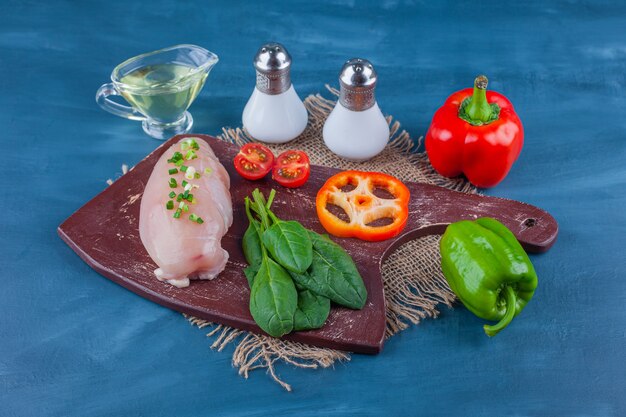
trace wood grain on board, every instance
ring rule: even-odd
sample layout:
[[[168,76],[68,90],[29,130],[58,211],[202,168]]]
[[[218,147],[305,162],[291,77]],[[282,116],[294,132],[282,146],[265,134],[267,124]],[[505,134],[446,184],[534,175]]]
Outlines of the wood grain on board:
[[[278,191],[272,208],[280,218],[298,220],[307,228],[324,233],[316,218],[315,195],[327,178],[340,170],[312,165],[310,180],[302,187],[293,190],[281,187],[269,179],[251,182],[243,179],[235,172],[232,161],[238,150],[237,146],[206,135],[179,135],[168,140],[127,173],[69,217],[58,229],[59,235],[84,261],[101,274],[130,290],[161,305],[211,321],[262,334],[249,313],[249,288],[243,273],[246,263],[241,248],[241,237],[248,225],[242,202],[256,187],[267,193],[272,187]],[[202,138],[209,143],[230,175],[234,215],[233,224],[221,242],[230,255],[226,269],[213,281],[193,281],[188,288],[178,288],[156,280],[153,271],[157,267],[145,250],[139,238],[138,219],[142,192],[157,160],[172,144],[186,136]],[[289,334],[283,338],[318,346],[363,353],[379,353],[383,347],[385,332],[385,304],[381,271],[383,261],[398,245],[425,235],[443,233],[447,224],[459,220],[490,216],[499,220],[512,230],[527,251],[542,252],[552,247],[558,232],[558,225],[553,217],[539,208],[515,201],[486,196],[461,193],[430,185],[407,182],[411,195],[409,222],[400,236],[383,242],[366,242],[354,239],[334,239],[354,258],[368,291],[368,301],[361,311],[334,306],[325,325],[320,329]]]

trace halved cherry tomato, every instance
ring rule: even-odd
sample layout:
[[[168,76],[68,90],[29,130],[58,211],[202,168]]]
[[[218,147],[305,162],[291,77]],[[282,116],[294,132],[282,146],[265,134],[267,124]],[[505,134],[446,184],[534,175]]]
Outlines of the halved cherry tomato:
[[[272,178],[276,180],[282,186],[290,188],[294,188],[302,186],[308,179],[310,175],[310,163],[307,154],[302,151],[296,150],[289,150],[280,154],[276,159],[272,173]]]
[[[234,165],[238,173],[244,178],[250,180],[257,180],[267,175],[272,168],[274,161],[274,155],[270,149],[258,143],[246,143],[240,150],[234,159]]]

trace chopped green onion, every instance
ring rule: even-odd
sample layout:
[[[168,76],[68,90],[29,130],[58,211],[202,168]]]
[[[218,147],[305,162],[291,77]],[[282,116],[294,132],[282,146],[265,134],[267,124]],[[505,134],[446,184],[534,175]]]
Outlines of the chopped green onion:
[[[172,200],[169,200],[166,204],[167,211],[168,210],[172,210],[174,206],[174,204]]]
[[[197,204],[197,199],[196,201],[195,197],[193,197],[191,203],[193,204]]]
[[[190,149],[192,150],[188,150],[185,156],[185,159],[188,160],[192,160],[197,158],[197,155],[194,150]]]
[[[180,168],[180,171],[185,172],[187,172],[188,167],[184,165],[183,164]]]
[[[186,198],[185,199],[189,202],[193,203],[194,200],[193,195],[194,194],[188,194]]]
[[[175,163],[183,159],[183,155],[179,152],[174,152],[173,156],[169,159],[166,161],[169,163]]]
[[[188,212],[189,211],[189,207],[186,203],[182,208],[184,212]]]
[[[181,193],[176,197],[176,201],[179,202],[181,202],[182,201],[184,197],[182,193]]]
[[[204,223],[203,219],[195,214],[196,213],[193,213],[189,215],[189,220],[196,222],[196,223],[200,224]]]
[[[199,146],[195,139],[193,137],[181,142],[181,150],[185,151],[189,149],[199,150]]]
[[[194,174],[195,179],[199,179],[201,178],[201,174],[197,172],[195,173]]]
[[[170,178],[169,180],[169,184],[170,188],[176,188],[177,186],[177,182],[175,178]]]
[[[181,167],[183,165],[184,161],[185,160],[181,159],[177,161],[176,161],[175,165],[179,167]]]
[[[176,197],[176,193],[173,191],[172,190],[169,194],[170,199],[171,198],[175,198]]]
[[[172,168],[168,170],[168,172],[170,175],[174,175],[174,174],[178,173],[178,169],[176,168]]]
[[[191,180],[195,178],[196,170],[193,166],[190,166],[185,173],[185,178],[189,180]]]
[[[184,151],[191,148],[192,149],[197,150],[199,149],[199,145],[198,144],[194,138],[189,138],[181,143],[181,149]]]
[[[187,191],[191,190],[193,187],[193,185],[188,183],[188,185],[187,183],[184,187],[184,190]]]
[[[187,190],[185,190],[182,195],[184,196],[182,197],[186,199],[189,194],[189,191]]]
[[[205,167],[204,173],[207,174],[207,175],[212,173],[213,171],[212,169],[207,167],[206,169]]]
[[[187,187],[187,186],[189,183],[187,181],[183,180],[181,184],[182,184],[183,187]]]
[[[182,211],[180,208],[176,210],[173,216],[173,217],[177,219],[180,218]]]

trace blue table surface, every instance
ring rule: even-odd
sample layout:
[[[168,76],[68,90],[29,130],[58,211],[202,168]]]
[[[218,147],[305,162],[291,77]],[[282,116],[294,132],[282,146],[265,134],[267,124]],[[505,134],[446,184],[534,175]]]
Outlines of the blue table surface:
[[[0,138],[3,143],[0,258],[3,284],[0,293],[0,416],[136,415],[153,416],[375,415],[482,416],[625,416],[626,244],[626,5],[605,1],[504,2],[350,1],[209,2],[205,1],[1,1],[0,8]],[[390,339],[379,356],[353,355],[351,362],[315,372],[278,364],[278,373],[295,387],[289,395],[260,370],[244,380],[231,365],[232,348],[213,353],[203,331],[189,325],[181,315],[143,299],[91,271],[56,235],[56,226],[106,186],[105,179],[120,174],[121,163],[135,164],[159,144],[142,133],[139,123],[114,117],[98,108],[93,96],[116,64],[136,54],[179,43],[195,43],[218,53],[221,59],[191,110],[195,118],[194,132],[217,134],[222,126],[239,126],[242,109],[255,83],[251,59],[261,43],[270,40],[284,42],[293,56],[292,80],[301,97],[323,91],[325,82],[335,85],[342,61],[354,56],[368,57],[379,71],[378,102],[385,113],[394,115],[416,139],[426,132],[433,113],[451,92],[471,85],[475,75],[485,72],[491,79],[490,87],[510,97],[525,126],[525,148],[507,179],[486,194],[525,201],[550,211],[560,223],[560,237],[550,253],[531,256],[541,281],[533,300],[507,330],[490,340],[482,332],[481,321],[459,305]]]

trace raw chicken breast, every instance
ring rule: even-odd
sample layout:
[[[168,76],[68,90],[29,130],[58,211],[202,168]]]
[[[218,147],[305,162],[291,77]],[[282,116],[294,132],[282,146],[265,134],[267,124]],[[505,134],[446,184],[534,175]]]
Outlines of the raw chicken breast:
[[[199,138],[193,138],[199,149],[194,151],[198,158],[183,161],[188,168],[187,174],[194,170],[200,174],[200,178],[188,179],[174,163],[168,162],[177,151],[186,156],[191,138],[184,138],[165,152],[156,164],[143,193],[140,210],[139,226],[140,238],[148,253],[159,267],[154,271],[157,278],[178,287],[188,287],[190,279],[213,279],[223,270],[228,259],[228,254],[221,246],[221,239],[232,223],[233,218],[232,203],[229,191],[230,181],[228,174],[206,142]],[[185,191],[182,184],[183,180],[194,186],[189,191],[194,197],[196,204],[183,200],[190,210],[180,212],[180,218],[173,218],[181,203],[168,196],[173,190],[177,195]],[[202,223],[190,219],[192,213],[201,218]],[[169,182],[172,178],[176,180],[177,186],[171,189]],[[168,210],[165,205],[173,199],[174,208]],[[168,169],[178,168],[179,172],[173,175],[169,174]]]

